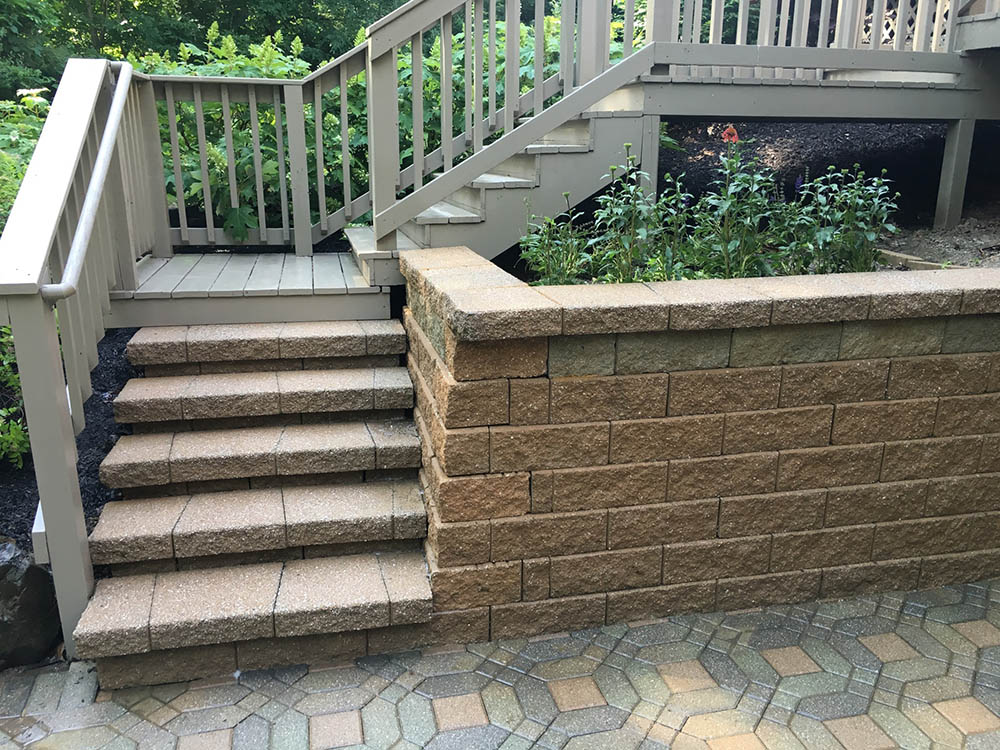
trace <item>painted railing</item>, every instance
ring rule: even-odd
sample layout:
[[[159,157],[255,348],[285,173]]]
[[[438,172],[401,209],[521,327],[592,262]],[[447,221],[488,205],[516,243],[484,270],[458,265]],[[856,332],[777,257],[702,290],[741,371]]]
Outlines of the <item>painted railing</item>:
[[[76,463],[75,435],[84,427],[84,408],[113,291],[135,289],[135,261],[144,255],[169,256],[176,246],[254,244],[311,253],[314,245],[370,213],[379,248],[393,248],[396,229],[433,204],[635,80],[663,81],[690,76],[810,77],[823,70],[955,73],[960,69],[957,55],[945,55],[954,36],[947,1],[917,0],[913,23],[893,17],[906,34],[871,34],[864,29],[883,28],[892,8],[887,0],[762,0],[759,16],[752,16],[750,0],[740,0],[735,18],[725,18],[723,0],[648,0],[643,14],[631,0],[581,0],[565,3],[551,16],[535,5],[523,32],[520,0],[507,0],[502,17],[494,0],[412,0],[369,28],[365,42],[300,81],[141,75],[124,62],[70,60],[0,242],[0,319],[12,324],[40,499],[36,559],[51,563],[67,647],[73,653],[71,633],[91,594],[93,580]],[[225,217],[253,217],[245,237],[234,236]],[[249,190],[241,190],[239,176],[252,178]]]

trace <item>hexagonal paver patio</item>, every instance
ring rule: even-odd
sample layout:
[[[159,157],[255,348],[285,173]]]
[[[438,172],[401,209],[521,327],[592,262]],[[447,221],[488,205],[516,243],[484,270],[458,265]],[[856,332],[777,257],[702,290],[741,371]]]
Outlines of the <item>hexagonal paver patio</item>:
[[[108,692],[98,691],[95,673],[87,662],[0,673],[0,750],[23,747],[206,750],[285,748],[505,748],[737,750],[822,748],[868,750],[883,748],[1000,748],[1000,579],[976,584],[729,613],[683,616],[537,638],[438,648],[361,659],[349,664],[293,667],[223,676],[214,680]]]

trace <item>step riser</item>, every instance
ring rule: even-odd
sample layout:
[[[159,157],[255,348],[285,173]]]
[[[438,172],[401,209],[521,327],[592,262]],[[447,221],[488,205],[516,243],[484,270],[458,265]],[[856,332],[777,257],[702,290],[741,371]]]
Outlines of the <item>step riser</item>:
[[[520,154],[516,154],[503,162],[491,171],[497,174],[507,175],[516,178],[529,180],[536,185],[538,184],[539,166],[539,157],[534,155]]]
[[[448,197],[447,201],[454,204],[475,212],[482,214],[485,208],[485,202],[484,189],[468,186],[464,186]]]
[[[170,432],[184,432],[276,426],[284,426],[306,424],[330,424],[355,421],[378,420],[399,420],[407,418],[410,413],[409,409],[388,409],[384,410],[374,410],[285,414],[243,417],[234,417],[199,420],[174,420],[158,422],[132,422],[132,434],[144,434]]]
[[[253,373],[312,370],[356,369],[394,367],[400,366],[401,354],[351,357],[274,359],[270,360],[252,360],[209,362],[191,362],[157,365],[141,365],[145,377],[171,377],[187,375]]]
[[[544,144],[559,144],[588,146],[592,145],[592,121],[588,119],[570,121],[554,129],[536,142]]]

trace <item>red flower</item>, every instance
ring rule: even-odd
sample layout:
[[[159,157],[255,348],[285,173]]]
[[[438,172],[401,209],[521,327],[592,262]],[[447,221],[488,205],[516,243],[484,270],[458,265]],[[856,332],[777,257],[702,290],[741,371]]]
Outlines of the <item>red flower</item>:
[[[738,142],[739,138],[737,130],[731,124],[722,132],[722,138],[724,142],[734,144]]]

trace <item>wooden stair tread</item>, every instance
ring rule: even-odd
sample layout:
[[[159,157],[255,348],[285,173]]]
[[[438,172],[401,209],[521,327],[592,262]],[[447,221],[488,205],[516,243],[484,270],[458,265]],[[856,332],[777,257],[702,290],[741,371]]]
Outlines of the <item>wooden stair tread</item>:
[[[135,500],[114,501],[106,504],[90,539],[91,557],[96,564],[116,564],[246,553],[309,546],[424,538],[426,527],[426,513],[417,483],[412,480],[357,483],[278,486],[274,488],[202,493]]]
[[[413,220],[417,225],[436,224],[473,223],[479,223],[484,220],[479,213],[469,210],[446,201],[442,201],[431,206],[418,214]]]
[[[113,403],[117,422],[162,422],[174,420],[189,420],[384,409],[408,409],[413,407],[412,385],[406,367],[372,367],[353,369],[321,369],[188,375],[130,379]]]
[[[343,632],[426,622],[431,618],[431,595],[426,562],[422,552],[371,553],[199,570],[175,571],[100,580],[73,635],[81,658],[102,658],[203,645]]]
[[[324,424],[301,424],[129,435],[121,437],[99,468],[101,481],[111,488],[142,487],[223,479],[417,468],[421,462],[420,445],[412,420],[366,420]]]

